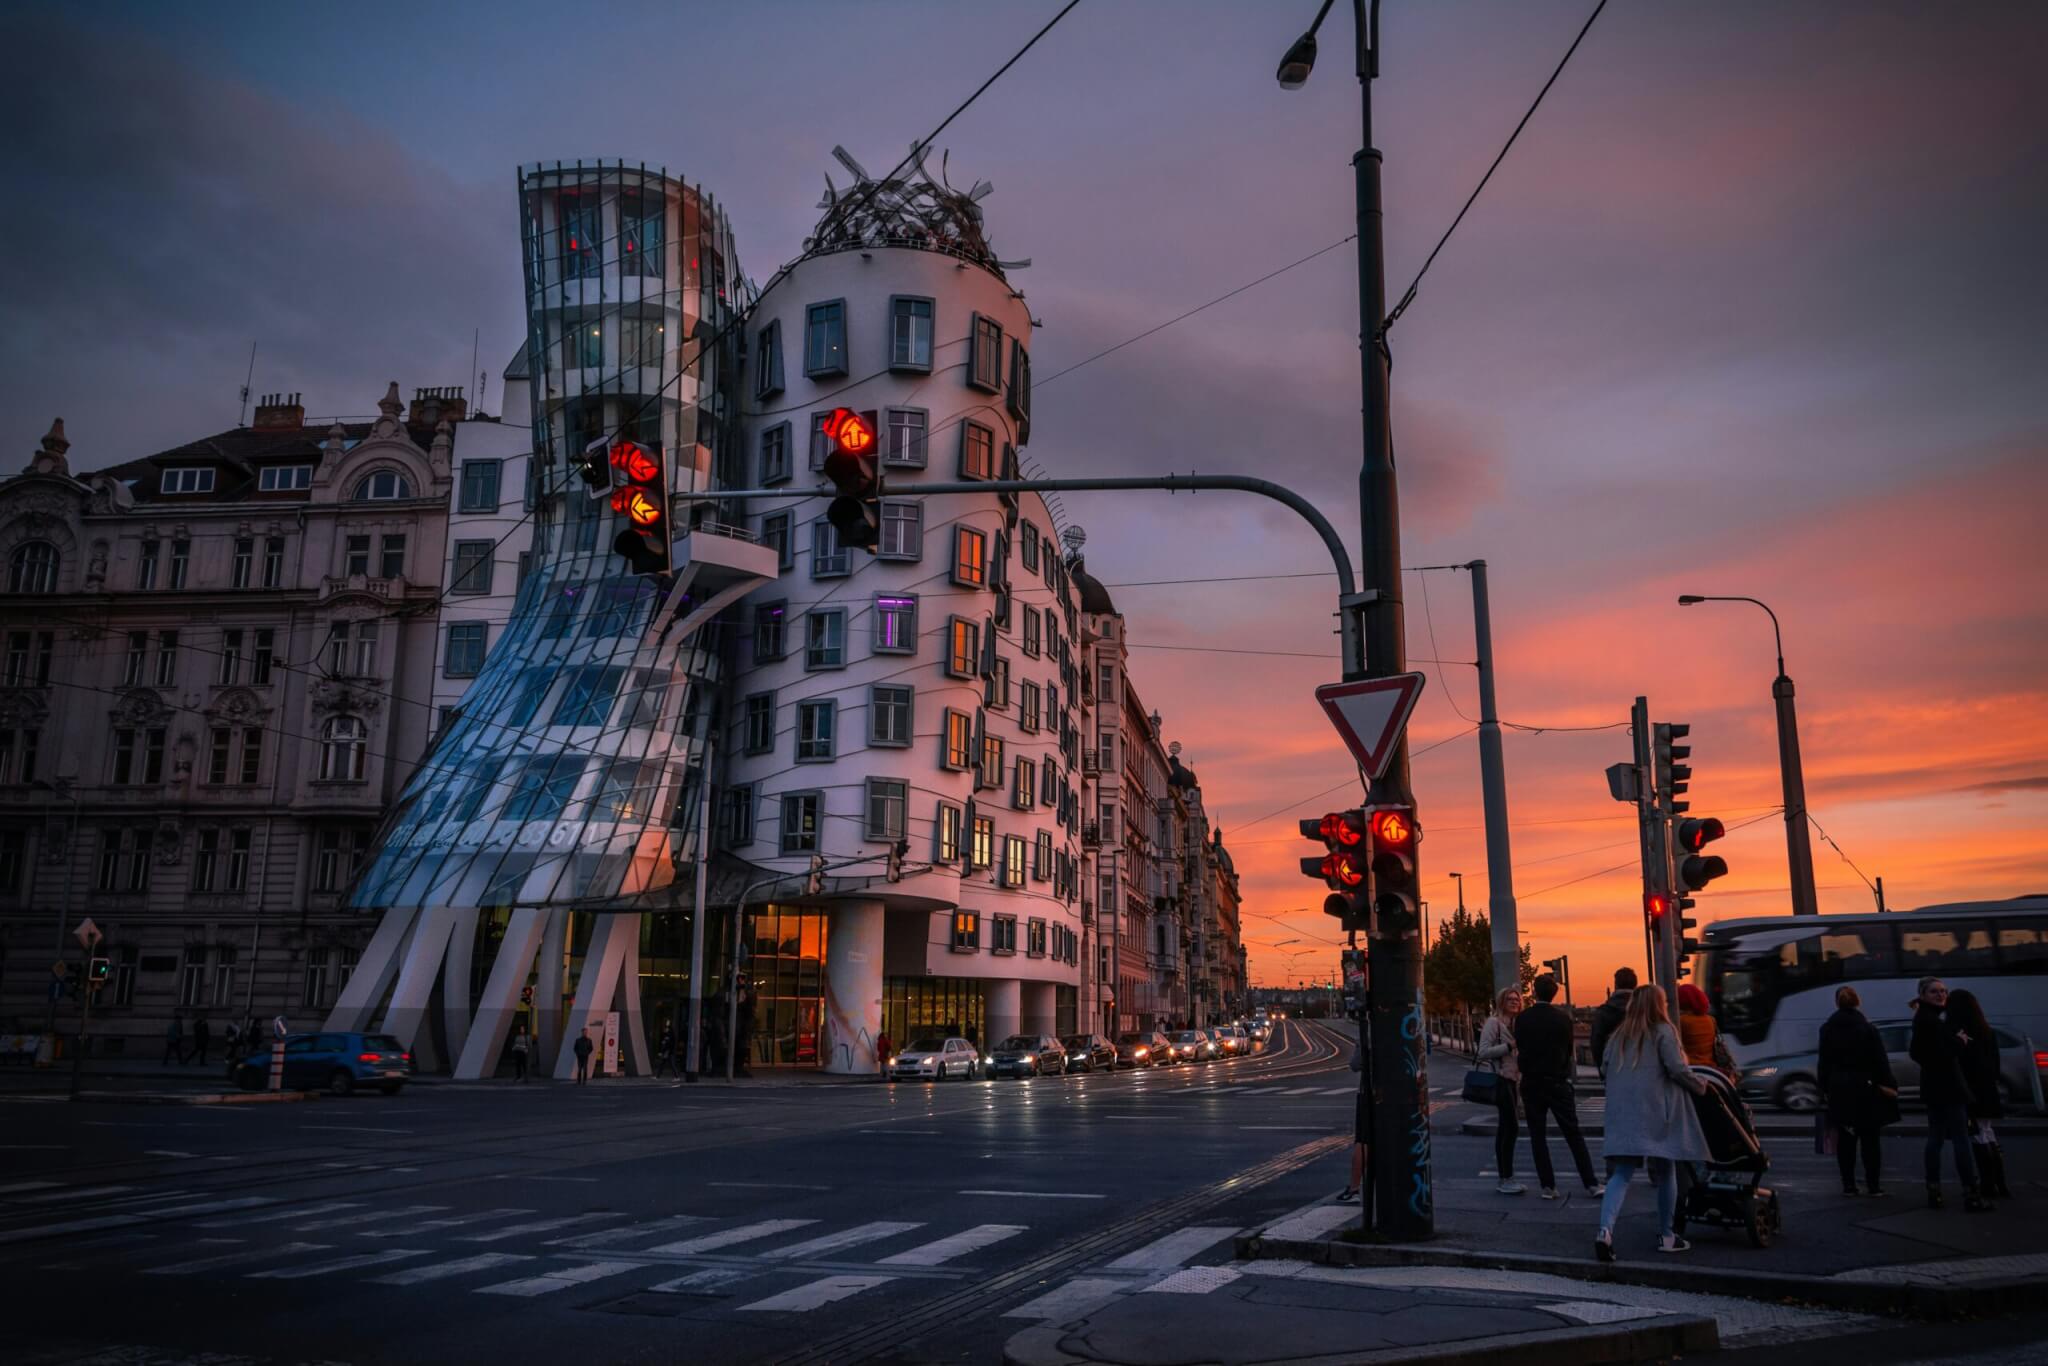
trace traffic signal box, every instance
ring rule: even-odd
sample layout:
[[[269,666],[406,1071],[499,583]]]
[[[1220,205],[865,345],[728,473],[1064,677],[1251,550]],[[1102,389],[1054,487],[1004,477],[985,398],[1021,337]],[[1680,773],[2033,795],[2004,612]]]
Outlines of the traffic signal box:
[[[1419,832],[1412,804],[1374,806],[1366,811],[1373,893],[1371,934],[1378,939],[1418,939],[1421,929],[1419,871],[1417,857]]]
[[[620,437],[612,441],[607,458],[610,492],[608,502],[624,523],[614,540],[614,547],[635,574],[665,574],[671,569],[673,536],[666,466],[661,449]]]
[[[878,459],[878,410],[855,411],[839,407],[828,416],[823,432],[825,447],[823,469],[838,495],[829,506],[826,513],[841,546],[873,549],[878,542],[881,487]]]
[[[1362,809],[1327,813],[1319,819],[1300,820],[1298,829],[1305,837],[1322,842],[1324,853],[1300,859],[1303,874],[1320,880],[1331,890],[1324,903],[1324,913],[1338,917],[1346,931],[1369,931],[1371,895],[1366,813]]]
[[[1684,937],[1684,932],[1696,927],[1697,920],[1683,917],[1681,912],[1695,905],[1689,893],[1726,874],[1729,868],[1722,857],[1700,853],[1707,844],[1725,836],[1725,826],[1718,818],[1686,818],[1674,824],[1673,835],[1676,845],[1673,854],[1675,905],[1682,916],[1677,923],[1679,972],[1685,974],[1687,960],[1699,947],[1697,940]]]

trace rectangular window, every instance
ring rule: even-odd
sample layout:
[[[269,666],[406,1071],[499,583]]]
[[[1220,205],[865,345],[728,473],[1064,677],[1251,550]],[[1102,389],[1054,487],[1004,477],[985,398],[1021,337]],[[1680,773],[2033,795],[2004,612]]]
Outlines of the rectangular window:
[[[1034,849],[1032,876],[1035,881],[1046,881],[1051,877],[1054,860],[1053,838],[1051,832],[1042,830],[1037,832]]]
[[[499,509],[502,466],[498,459],[472,459],[461,462],[458,510],[465,513],[496,513]]]
[[[792,567],[794,561],[792,541],[792,514],[786,511],[769,514],[763,517],[761,525],[761,543],[776,550],[778,569],[786,570]]]
[[[811,671],[844,668],[846,661],[846,608],[813,608],[806,616],[806,641],[805,668]]]
[[[460,540],[455,543],[454,557],[454,571],[449,592],[453,595],[483,595],[492,591],[492,554],[495,542],[488,540]],[[365,542],[365,557],[367,557],[367,538],[362,538]]]
[[[818,852],[822,809],[822,794],[817,792],[783,793],[780,804],[781,816],[780,847],[782,854]]]
[[[933,861],[942,864],[950,864],[959,861],[961,853],[963,814],[961,808],[941,801],[936,808]]]
[[[206,950],[200,946],[185,949],[181,969],[180,997],[179,1004],[185,1007],[197,1007],[205,1004],[205,990]]]
[[[302,999],[302,1004],[309,1009],[319,1009],[328,1003],[329,968],[331,951],[326,948],[309,948],[306,952],[306,963]]]
[[[620,322],[622,365],[626,367],[655,367],[661,365],[665,341],[665,326],[657,317],[624,317]]]
[[[402,534],[384,534],[381,539],[379,573],[381,577],[388,579],[403,577],[405,566],[406,535]]]
[[[805,374],[813,378],[843,376],[848,373],[846,323],[846,306],[843,299],[810,305],[806,311]]]
[[[846,576],[850,571],[850,551],[839,545],[835,530],[831,523],[823,518],[812,521],[812,545],[811,576],[815,579]]]
[[[367,577],[369,573],[371,538],[367,533],[345,536],[344,577]]]
[[[137,568],[137,589],[142,590],[150,590],[156,587],[158,575],[159,542],[155,540],[143,540],[140,544]]]
[[[917,598],[913,596],[893,596],[879,595],[875,598],[873,651],[880,653],[914,654],[916,650],[917,626]]]
[[[881,560],[916,561],[922,558],[922,502],[910,499],[884,499],[880,505],[879,537],[875,552]]]
[[[1059,775],[1056,761],[1048,756],[1042,763],[1042,777],[1041,804],[1048,807],[1054,807],[1060,796]]]
[[[731,849],[743,848],[753,843],[753,789],[751,785],[742,784],[730,787],[723,794],[722,830],[726,846]]]
[[[172,542],[169,588],[180,591],[187,586],[190,557],[190,544],[188,540],[179,539]]]
[[[277,588],[282,585],[285,544],[284,538],[280,537],[266,537],[262,587],[267,588]]]
[[[1040,729],[1040,689],[1038,683],[1026,681],[1019,685],[1019,725],[1024,731],[1035,733]]]
[[[1028,657],[1036,658],[1040,656],[1042,635],[1041,620],[1035,611],[1027,609],[1022,615],[1021,626],[1021,647],[1024,654]]]
[[[967,385],[993,393],[1000,391],[1001,377],[1003,331],[995,320],[975,313],[971,333],[971,349],[966,379]]]
[[[962,479],[977,480],[990,480],[996,477],[994,434],[990,428],[979,423],[969,421],[963,423],[960,451],[959,474]]]
[[[1110,732],[1100,732],[1098,736],[1097,754],[1099,767],[1103,773],[1112,773],[1115,768],[1115,735]]]
[[[570,364],[575,367],[595,370],[604,366],[604,351],[602,325],[599,319],[592,319],[587,322],[570,323],[572,330],[570,350]]]
[[[981,531],[970,526],[957,525],[954,529],[955,549],[951,578],[952,583],[958,586],[973,588],[985,587],[987,580],[987,536]]]
[[[985,733],[982,737],[979,774],[976,786],[1000,791],[1003,786],[1005,773],[1005,741],[999,736]]]
[[[946,672],[954,678],[972,679],[979,676],[980,652],[980,624],[966,618],[956,616],[949,618]]]
[[[972,719],[968,714],[948,709],[944,713],[942,767],[954,771],[965,771],[974,765],[973,730]]]
[[[252,850],[252,830],[247,827],[238,827],[229,831],[229,838],[223,890],[230,892],[242,892],[247,890]]]
[[[165,469],[161,483],[161,492],[165,494],[186,494],[212,492],[215,486],[215,472],[212,468],[192,467]]]
[[[302,491],[310,489],[314,467],[307,464],[267,466],[259,472],[259,490],[266,492],[289,491]]]
[[[123,685],[136,686],[143,682],[148,645],[148,633],[144,631],[131,631],[126,634],[128,643],[123,672]]]
[[[213,890],[217,874],[220,840],[220,830],[205,827],[197,832],[194,854],[191,888],[194,892],[209,892]]]
[[[216,683],[223,686],[235,684],[239,672],[242,651],[243,631],[236,629],[222,631],[221,646],[218,656]]]
[[[1034,807],[1037,794],[1037,767],[1033,760],[1020,757],[1016,762],[1012,786],[1013,807],[1028,811]]]
[[[275,656],[274,629],[264,628],[255,630],[251,672],[251,683],[256,686],[266,686],[271,682]]]
[[[210,731],[208,782],[218,784],[226,784],[230,772],[232,731],[224,727],[214,727]]]
[[[808,455],[808,469],[819,472],[823,469],[828,443],[826,432],[832,416],[832,411],[813,412],[811,417]]]
[[[813,699],[800,702],[797,709],[797,732],[795,757],[798,762],[811,762],[829,760],[834,756],[836,723],[836,702],[829,699]]]
[[[1029,439],[1031,411],[1031,368],[1029,355],[1021,337],[1012,342],[1007,407],[1016,421],[1018,444],[1026,444]]]
[[[481,670],[486,650],[487,623],[478,622],[451,624],[448,629],[448,640],[443,677],[452,678],[475,677]]]
[[[911,685],[879,684],[869,688],[869,742],[876,746],[907,747],[913,742],[914,689]]]
[[[760,480],[763,485],[770,485],[786,481],[792,477],[793,471],[790,448],[791,426],[787,421],[763,430],[760,437],[759,464]]]
[[[998,914],[992,917],[992,934],[991,951],[998,954],[1014,954],[1017,948],[1016,935],[1016,921],[1014,916]],[[1008,885],[1006,869],[1003,875],[1004,885]]]
[[[920,408],[891,408],[886,410],[885,433],[882,463],[891,466],[922,468],[927,464],[927,450],[929,419],[927,410]]]
[[[178,632],[174,630],[165,630],[158,633],[155,677],[155,684],[161,688],[175,685],[179,642]]]
[[[254,785],[259,782],[263,750],[263,730],[259,727],[244,727],[242,731],[241,765],[238,781],[244,785]]]
[[[784,373],[779,320],[770,322],[758,332],[755,362],[755,381],[754,390],[756,398],[767,398],[784,390]]]
[[[1038,569],[1038,551],[1040,538],[1036,525],[1027,521],[1021,526],[1019,546],[1021,560],[1024,570],[1035,573]]]
[[[934,320],[934,301],[929,298],[909,296],[893,296],[891,300],[891,336],[890,369],[930,372],[933,362]]]
[[[907,820],[908,783],[904,780],[868,778],[865,784],[866,829],[865,836],[868,840],[894,842],[904,838]]]
[[[231,572],[231,587],[244,590],[250,586],[254,556],[254,538],[235,538]]]
[[[748,695],[743,702],[743,718],[744,728],[743,751],[751,755],[770,753],[774,746],[775,724],[775,695],[772,691]]]
[[[515,594],[521,589],[528,578],[532,569],[533,557],[533,551],[522,551],[518,553],[515,575]]]
[[[570,800],[588,762],[588,756],[557,754],[528,757],[513,770],[512,789],[500,814],[501,819],[509,821],[545,821],[559,818]]]
[[[779,601],[757,605],[754,617],[754,638],[753,658],[756,665],[772,662],[783,658],[786,648],[786,602]]]
[[[988,674],[985,689],[985,701],[987,706],[996,709],[1007,709],[1010,701],[1010,675],[1009,660],[997,655]],[[995,638],[992,634],[989,639],[992,644]]]
[[[980,914],[975,911],[962,909],[955,911],[950,946],[953,951],[973,952],[978,950],[980,938]]]
[[[1098,700],[1107,703],[1115,700],[1116,688],[1116,672],[1113,664],[1105,663],[1098,666]]]
[[[1048,949],[1048,923],[1042,919],[1033,918],[1027,922],[1027,936],[1026,951],[1029,956],[1038,957],[1046,956]]]

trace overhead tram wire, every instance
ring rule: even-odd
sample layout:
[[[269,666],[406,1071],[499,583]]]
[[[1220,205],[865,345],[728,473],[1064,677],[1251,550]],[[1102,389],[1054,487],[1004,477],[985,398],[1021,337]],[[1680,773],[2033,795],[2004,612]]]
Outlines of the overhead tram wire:
[[[1518,893],[1518,900],[1527,900],[1630,868],[1639,867],[1641,859],[1637,858],[1609,867],[1526,893]],[[1773,807],[1750,819],[1728,827],[1726,833],[1730,834],[1774,817],[1783,808]]]
[[[1877,889],[1874,883],[1846,853],[1836,841],[1820,825],[1808,809],[1805,813],[1806,819],[1821,836],[1835,851],[1844,863],[1848,865],[1869,890],[1875,893]]]

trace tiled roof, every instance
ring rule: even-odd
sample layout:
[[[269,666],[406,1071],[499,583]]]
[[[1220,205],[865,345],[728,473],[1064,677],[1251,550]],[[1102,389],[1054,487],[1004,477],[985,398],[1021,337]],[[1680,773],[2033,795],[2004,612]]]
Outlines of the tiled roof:
[[[162,470],[173,465],[210,465],[217,469],[215,490],[204,495],[171,495],[165,500],[212,504],[238,501],[251,496],[270,502],[281,495],[259,491],[257,468],[278,463],[320,463],[332,424],[286,428],[238,427],[99,471],[128,483],[137,501],[158,500]],[[341,423],[345,443],[352,445],[370,433],[372,422]],[[435,438],[433,428],[409,423],[406,430],[413,443],[425,450]]]

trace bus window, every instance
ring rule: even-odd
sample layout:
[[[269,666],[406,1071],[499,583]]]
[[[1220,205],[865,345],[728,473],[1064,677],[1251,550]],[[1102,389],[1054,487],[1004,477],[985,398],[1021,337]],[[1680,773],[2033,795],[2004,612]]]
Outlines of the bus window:
[[[1997,956],[1989,923],[1949,921],[1940,928],[1901,925],[1899,930],[1901,945],[1900,970],[1904,975],[1951,977],[1996,975]]]
[[[1891,926],[1863,926],[1822,933],[1819,937],[1818,982],[1850,981],[1878,977],[1896,976],[1900,972]]]
[[[2000,920],[1996,932],[2001,973],[2015,975],[2035,975],[2048,974],[2048,918],[2027,920]]]

